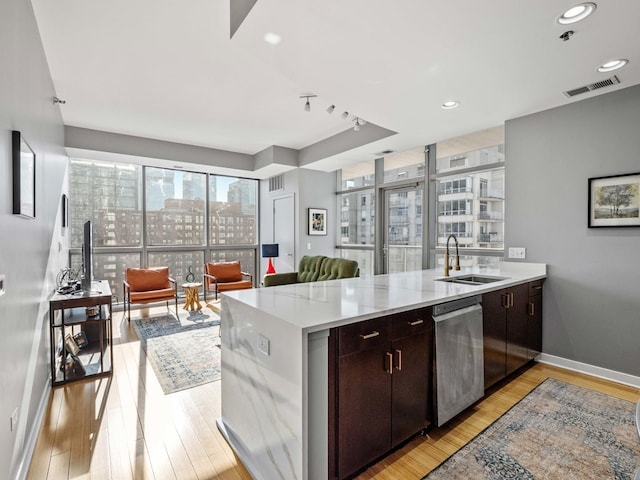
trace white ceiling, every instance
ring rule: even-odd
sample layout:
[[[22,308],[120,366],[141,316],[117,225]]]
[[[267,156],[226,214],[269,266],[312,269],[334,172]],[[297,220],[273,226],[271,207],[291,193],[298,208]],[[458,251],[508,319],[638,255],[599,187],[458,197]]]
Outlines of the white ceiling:
[[[640,0],[598,0],[596,13],[576,24],[562,27],[555,19],[577,0],[433,0],[259,0],[231,40],[229,28],[229,0],[55,0],[32,0],[57,95],[67,102],[59,108],[67,125],[252,154],[273,145],[301,149],[352,127],[339,116],[344,110],[398,134],[316,162],[309,167],[327,170],[373,158],[375,153],[387,149],[401,151],[498,125],[509,119],[640,83]],[[631,62],[617,73],[621,84],[568,99],[562,92],[612,76],[595,71],[597,66],[613,58],[627,58]],[[269,31],[279,34],[283,40],[276,46],[265,43],[262,36]],[[457,110],[441,110],[441,103],[454,98],[462,103]],[[303,111],[304,93],[315,93],[310,113]],[[570,28],[576,34],[565,43],[557,37]],[[329,104],[337,105],[331,116],[325,110]]]

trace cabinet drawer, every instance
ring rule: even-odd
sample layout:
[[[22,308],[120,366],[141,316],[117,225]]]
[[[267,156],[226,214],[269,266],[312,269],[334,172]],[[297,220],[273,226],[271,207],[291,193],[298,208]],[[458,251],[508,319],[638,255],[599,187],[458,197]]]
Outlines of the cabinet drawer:
[[[432,308],[429,307],[398,314],[392,316],[392,327],[391,339],[398,339],[417,334],[433,329]]]
[[[390,340],[390,317],[383,317],[344,326],[338,328],[338,355],[342,356],[374,348],[384,347]]]
[[[544,280],[545,279],[542,279],[531,282],[529,282],[528,287],[529,285],[529,290],[528,294],[529,296],[533,296],[542,293],[542,287]]]

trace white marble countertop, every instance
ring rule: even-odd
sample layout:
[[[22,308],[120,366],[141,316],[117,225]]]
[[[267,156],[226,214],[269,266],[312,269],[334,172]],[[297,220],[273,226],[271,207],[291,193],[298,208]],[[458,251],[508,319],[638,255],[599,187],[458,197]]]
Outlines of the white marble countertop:
[[[482,285],[468,285],[438,281],[444,277],[442,269],[418,271],[335,280],[232,291],[222,295],[224,305],[226,297],[232,298],[267,314],[290,323],[309,333],[376,317],[382,314],[390,314],[432,305],[487,292],[546,277],[546,264],[514,262],[502,262],[498,268],[469,268],[451,272],[451,277],[470,274],[497,276],[506,279]]]

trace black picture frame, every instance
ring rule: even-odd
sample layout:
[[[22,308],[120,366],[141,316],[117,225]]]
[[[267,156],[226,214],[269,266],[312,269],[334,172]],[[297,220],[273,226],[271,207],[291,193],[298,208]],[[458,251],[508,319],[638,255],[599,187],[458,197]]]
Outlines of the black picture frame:
[[[26,218],[35,218],[36,214],[36,155],[19,131],[12,131],[12,158],[13,180],[13,214],[19,215]]]
[[[640,227],[640,172],[600,177],[593,177],[588,179],[588,228],[615,228]]]
[[[308,208],[308,235],[327,235],[327,209],[319,208]]]
[[[62,227],[65,228],[69,226],[69,202],[68,198],[66,194],[62,194],[62,206],[61,204],[62,211]]]

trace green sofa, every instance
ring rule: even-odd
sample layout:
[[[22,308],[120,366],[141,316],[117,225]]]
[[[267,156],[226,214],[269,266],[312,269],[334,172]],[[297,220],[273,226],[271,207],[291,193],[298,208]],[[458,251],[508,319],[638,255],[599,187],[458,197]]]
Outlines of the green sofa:
[[[303,256],[300,262],[299,267],[297,272],[290,272],[265,275],[262,283],[265,287],[298,283],[302,283],[336,279],[358,277],[359,273],[358,262],[340,258],[332,258],[324,256]]]

